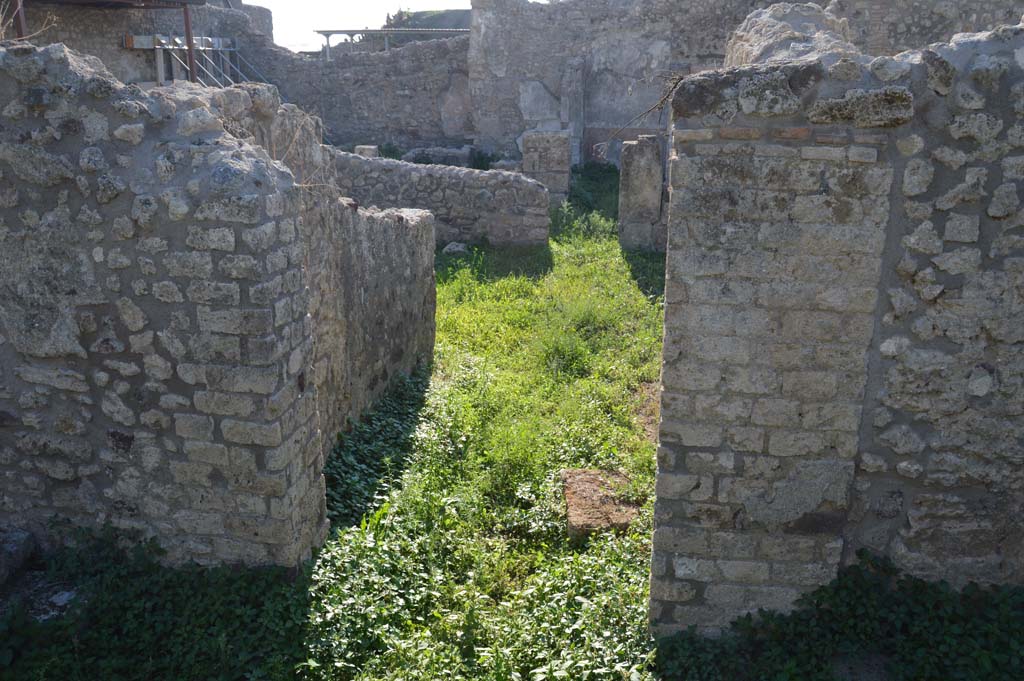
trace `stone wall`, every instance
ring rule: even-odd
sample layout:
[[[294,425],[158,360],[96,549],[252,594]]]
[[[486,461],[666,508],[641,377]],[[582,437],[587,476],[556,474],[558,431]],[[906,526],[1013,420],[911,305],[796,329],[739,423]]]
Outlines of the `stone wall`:
[[[341,199],[335,184],[312,182],[333,172],[319,143],[319,124],[293,107],[281,106],[273,88],[253,85],[220,91],[187,85],[143,91],[117,82],[96,60],[54,45],[43,48],[0,44],[0,100],[5,101],[0,139],[0,524],[29,529],[47,544],[50,520],[60,516],[82,526],[106,523],[157,537],[173,561],[297,564],[326,535],[323,460],[336,431],[368,405],[391,375],[430,357],[433,330],[433,219],[421,211],[366,212]],[[275,156],[295,166],[301,185]]]
[[[622,144],[619,192],[618,234],[622,249],[662,252],[666,250],[667,230],[664,218],[667,211],[663,203],[666,194],[664,190],[665,179],[664,140],[656,136],[644,135],[633,141],[628,141]]]
[[[639,134],[664,131],[667,121],[661,110],[640,117],[664,95],[669,77],[722,66],[729,35],[752,10],[770,5],[762,0],[725,0],[717,2],[665,0],[570,0],[545,4],[519,0],[474,0],[469,75],[474,118],[479,144],[489,149],[516,153],[524,130],[568,130],[573,136],[574,162],[594,155],[594,144],[607,142],[614,132],[619,139],[633,139]],[[953,1],[947,0],[838,0],[832,4],[836,16],[848,19],[855,44],[879,54],[890,54],[950,38],[955,32],[988,28],[1019,19],[1024,9],[1024,2],[992,0]],[[614,159],[618,152],[612,148],[605,153]],[[630,129],[616,133],[624,125]]]
[[[468,92],[468,37],[413,43],[405,47],[379,53],[337,53],[331,61],[299,54],[273,44],[271,13],[264,8],[243,5],[233,10],[213,4],[191,8],[194,35],[235,39],[245,57],[267,81],[277,85],[284,99],[323,119],[329,139],[336,144],[393,143],[405,148],[428,145],[459,146],[473,139]],[[180,10],[128,10],[41,4],[28,5],[30,32],[49,26],[39,34],[38,41],[63,43],[76,50],[99,57],[119,80],[130,83],[153,82],[156,78],[155,51],[124,48],[124,35],[184,35],[183,15]]]
[[[155,51],[126,49],[123,42],[126,35],[184,35],[183,11],[172,9],[150,10],[124,9],[102,9],[64,4],[31,3],[25,6],[29,30],[39,44],[60,42],[77,51],[98,57],[117,79],[127,83],[152,82],[156,80]],[[229,9],[212,4],[191,7],[191,13],[194,35],[256,40],[263,36],[272,41],[272,20],[269,9],[238,4],[241,9]]]
[[[956,33],[985,30],[999,25],[1016,23],[1024,12],[1024,2],[1016,0],[834,0],[830,3],[821,2],[821,6],[828,6],[832,13],[848,19],[855,43],[871,54],[889,55],[948,40]]]
[[[1024,245],[1019,195],[1024,128],[1024,26],[1013,26],[886,59],[833,52],[691,76],[674,92],[663,388],[651,596],[652,627],[663,634],[693,625],[711,630],[760,607],[787,609],[799,593],[829,581],[861,546],[883,553],[914,574],[951,581],[1016,582],[1024,580],[1024,533],[1012,519],[1024,503],[1024,464],[1019,457],[1022,428]],[[793,48],[792,35],[761,54],[767,61]]]
[[[454,241],[526,246],[547,243],[550,224],[548,191],[541,184],[520,174],[503,171],[484,171],[447,166],[416,164],[381,158],[368,158],[335,150],[333,154],[337,173],[337,182],[343,193],[368,206],[421,208],[431,211],[437,219],[437,244],[443,245]]]
[[[570,134],[561,132],[528,132],[523,134],[522,143],[523,152],[522,165],[523,174],[540,182],[549,190],[551,206],[561,205],[568,197],[571,179],[572,160]]]
[[[278,86],[284,99],[323,119],[331,141],[336,144],[375,144],[392,143],[404,148],[419,146],[460,146],[472,140],[473,132],[470,110],[467,61],[469,37],[417,42],[385,52],[357,52],[332,55],[331,61],[304,56],[276,46],[270,40],[254,38],[247,41],[243,53],[269,81]]]
[[[666,0],[569,0],[547,4],[520,0],[473,0],[472,36],[416,43],[380,53],[334,51],[332,61],[291,52],[272,43],[272,21],[266,9],[243,5],[233,10],[216,4],[192,8],[195,34],[236,38],[244,55],[289,101],[323,118],[331,142],[344,145],[393,143],[404,148],[434,146],[457,147],[469,142],[516,157],[522,155],[522,133],[535,130],[569,132],[573,164],[597,156],[617,161],[620,140],[666,130],[667,112],[655,106],[666,91],[670,76],[722,66],[730,33],[754,9],[768,6],[767,0],[725,0],[718,2]],[[891,54],[947,38],[959,31],[978,30],[1017,19],[1024,10],[1024,0],[833,0],[833,13],[847,21],[852,42],[877,54]],[[42,27],[44,12],[54,12],[59,22],[40,37],[102,58],[119,78],[129,83],[155,80],[154,52],[122,48],[124,34],[184,33],[180,10],[109,10],[61,5],[30,4],[29,25]]]

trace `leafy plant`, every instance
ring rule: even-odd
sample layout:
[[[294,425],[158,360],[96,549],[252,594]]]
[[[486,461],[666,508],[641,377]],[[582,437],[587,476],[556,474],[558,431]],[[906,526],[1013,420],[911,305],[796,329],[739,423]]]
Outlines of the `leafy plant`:
[[[619,184],[619,170],[614,164],[592,161],[588,161],[581,165],[575,166],[572,170],[573,175],[569,195],[569,203],[581,214],[596,212],[606,219],[614,221],[618,216]]]
[[[657,667],[666,681],[758,681],[762,679],[833,681],[833,662],[840,657],[859,659],[874,657],[886,660],[888,678],[898,681],[1024,679],[1024,588],[1011,586],[984,588],[972,585],[959,592],[943,582],[930,582],[901,573],[890,560],[859,552],[859,563],[842,570],[836,580],[802,597],[792,614],[763,612],[734,621],[727,635],[717,639],[705,638],[692,631],[658,642]]]
[[[476,148],[470,149],[469,163],[469,167],[473,169],[482,170],[490,170],[493,164],[502,158],[497,155],[485,152]]]
[[[403,154],[402,150],[395,144],[391,142],[387,142],[378,146],[378,151],[381,157],[386,158],[400,160]]]

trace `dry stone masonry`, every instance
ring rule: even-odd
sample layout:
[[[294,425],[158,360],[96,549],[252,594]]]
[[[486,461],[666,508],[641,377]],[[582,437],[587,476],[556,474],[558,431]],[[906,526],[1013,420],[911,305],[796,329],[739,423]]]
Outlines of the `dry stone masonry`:
[[[336,432],[380,394],[390,376],[430,357],[433,341],[433,217],[422,211],[365,212],[340,196],[320,137],[320,122],[281,102],[272,87],[253,85],[222,90],[185,86],[144,91],[118,82],[98,61],[54,44],[44,48],[8,43],[0,48],[0,270],[0,525],[29,529],[47,545],[50,520],[62,517],[82,526],[108,522],[158,538],[173,561],[295,564],[326,536],[323,460]]]
[[[912,573],[961,585],[970,580],[1019,583],[1024,577],[1024,532],[1015,520],[1024,504],[1024,320],[1024,217],[1020,196],[1024,168],[1024,26],[1006,26],[889,58],[858,54],[843,34],[804,33],[835,21],[814,5],[786,5],[752,15],[734,48],[757,56],[757,62],[685,78],[673,95],[662,418],[651,591],[651,625],[661,634],[689,627],[714,629],[757,607],[788,609],[800,593],[826,582],[862,547],[888,555]]]
[[[333,156],[338,178],[337,182],[342,192],[363,204],[382,207],[408,207],[430,210],[437,219],[437,243],[442,246],[451,242],[482,243],[504,246],[527,246],[547,243],[550,222],[548,190],[541,184],[518,173],[502,171],[484,171],[458,167],[420,164],[381,158],[370,158],[335,150]]]

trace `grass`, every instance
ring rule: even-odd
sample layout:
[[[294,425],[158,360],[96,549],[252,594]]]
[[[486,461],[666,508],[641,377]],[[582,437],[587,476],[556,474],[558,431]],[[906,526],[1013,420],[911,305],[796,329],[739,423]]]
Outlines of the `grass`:
[[[438,260],[438,339],[432,372],[399,384],[366,420],[341,440],[326,467],[329,512],[335,532],[306,571],[290,578],[283,570],[165,569],[154,561],[151,547],[119,550],[113,537],[83,538],[76,547],[50,559],[54,576],[79,586],[78,606],[59,620],[33,625],[17,607],[0,620],[0,678],[35,679],[472,679],[545,681],[549,679],[648,679],[653,645],[645,625],[655,450],[640,419],[659,371],[662,302],[656,284],[664,269],[658,258],[624,258],[615,239],[614,223],[600,214],[580,215],[567,208],[556,215],[556,233],[549,247],[514,253],[485,249]],[[568,540],[558,474],[566,466],[623,470],[633,480],[629,494],[645,508],[631,532],[574,543]]]
[[[297,575],[281,569],[243,570],[160,567],[152,545],[128,545],[110,532],[79,535],[76,546],[47,559],[53,579],[75,586],[80,594],[66,616],[35,624],[16,603],[0,619],[0,680],[208,680],[469,681],[627,680],[632,681],[832,681],[834,658],[881,657],[894,681],[1024,679],[1024,587],[954,589],[903,575],[888,561],[865,555],[830,583],[804,596],[791,614],[764,613],[739,619],[720,639],[687,632],[655,644],[646,631],[646,611],[654,448],[643,427],[659,365],[663,267],[662,259],[620,252],[607,213],[558,210],[550,247],[515,253],[484,249],[438,260],[438,342],[433,370],[399,383],[365,420],[340,440],[325,469],[333,534],[313,562]],[[557,475],[564,467],[597,467],[626,471],[633,481],[628,494],[643,505],[643,513],[628,533],[568,542]]]
[[[567,538],[557,473],[565,467],[618,468],[633,477],[636,498],[648,501],[653,487],[654,449],[639,420],[644,386],[657,380],[660,339],[660,298],[642,293],[604,218],[592,216],[590,221],[576,220],[544,249],[514,254],[483,250],[438,261],[438,341],[433,374],[414,424],[404,421],[394,403],[374,418],[393,421],[400,444],[382,457],[374,419],[341,444],[338,457],[346,469],[385,459],[390,472],[366,474],[379,489],[367,511],[341,499],[333,512],[348,519],[365,512],[361,525],[344,528],[322,551],[312,576],[305,674],[314,678],[368,679],[645,679],[652,644],[646,630],[646,586],[649,556],[650,505],[632,532],[575,546]]]

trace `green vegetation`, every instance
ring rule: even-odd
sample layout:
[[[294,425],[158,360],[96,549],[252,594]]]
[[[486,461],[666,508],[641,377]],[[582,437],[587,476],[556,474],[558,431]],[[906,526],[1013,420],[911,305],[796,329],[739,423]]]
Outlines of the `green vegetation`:
[[[365,420],[340,439],[326,466],[332,536],[311,564],[297,575],[284,570],[170,569],[159,566],[155,546],[129,543],[110,532],[78,535],[75,546],[47,559],[51,577],[79,592],[69,613],[44,623],[33,622],[16,602],[0,618],[0,679],[23,681],[241,679],[588,681],[830,681],[834,656],[882,655],[896,681],[1024,679],[1024,588],[953,590],[899,575],[890,563],[867,556],[832,583],[806,596],[791,615],[767,613],[741,619],[719,640],[686,633],[654,645],[647,632],[646,615],[655,450],[648,433],[659,364],[663,270],[662,258],[620,253],[615,239],[614,202],[600,197],[615,181],[609,169],[592,166],[579,169],[577,199],[594,213],[567,205],[556,211],[550,247],[515,253],[484,249],[438,260],[438,342],[433,370],[398,384]],[[575,544],[567,539],[558,474],[566,466],[623,470],[633,480],[627,494],[644,507],[631,531]]]
[[[378,146],[378,152],[381,157],[391,159],[400,160],[404,153],[402,149],[392,142],[387,142]]]
[[[558,474],[563,467],[619,468],[633,477],[633,496],[646,501],[653,486],[654,449],[638,420],[647,386],[658,378],[660,298],[643,294],[612,238],[613,224],[597,216],[588,220],[563,220],[560,213],[560,233],[549,248],[514,254],[483,250],[438,262],[438,343],[433,374],[419,411],[402,408],[417,399],[416,382],[343,441],[328,471],[332,488],[346,471],[356,470],[368,484],[330,499],[333,519],[364,519],[344,530],[322,550],[311,578],[304,674],[316,678],[365,679],[644,679],[651,642],[646,632],[646,592],[650,523],[649,508],[633,532],[573,546],[566,537]]]
[[[719,639],[708,639],[691,632],[660,642],[657,666],[667,680],[680,681],[834,681],[832,661],[838,657],[860,658],[876,656],[885,661],[890,681],[1009,681],[1024,678],[1024,587],[981,588],[971,585],[959,593],[943,583],[932,583],[901,574],[890,561],[861,553],[859,564],[843,570],[837,580],[803,597],[797,610],[787,615],[763,612],[757,617],[748,616],[733,623],[730,634]]]
[[[474,147],[470,150],[469,165],[470,168],[478,170],[490,170],[495,162],[501,160],[501,156],[482,151]]]
[[[290,580],[282,570],[246,571],[160,568],[151,547],[120,552],[109,537],[88,541],[52,560],[53,574],[80,589],[76,607],[57,621],[31,625],[17,608],[0,625],[0,678],[35,679],[424,679],[646,679],[652,645],[645,626],[651,504],[631,532],[578,544],[567,539],[558,474],[565,467],[617,468],[632,477],[631,498],[647,503],[653,488],[654,450],[642,420],[658,377],[661,316],[658,291],[643,292],[633,273],[658,281],[663,270],[658,258],[624,259],[614,238],[614,223],[598,215],[582,217],[567,208],[556,215],[557,235],[549,247],[518,253],[482,250],[438,259],[438,342],[432,374],[403,383],[362,423],[342,439],[326,467],[334,534],[306,572]]]
[[[619,170],[614,164],[588,161],[573,168],[573,175],[569,198],[570,203],[584,216],[591,213],[596,212],[611,220],[617,220],[618,212],[618,200]]]

